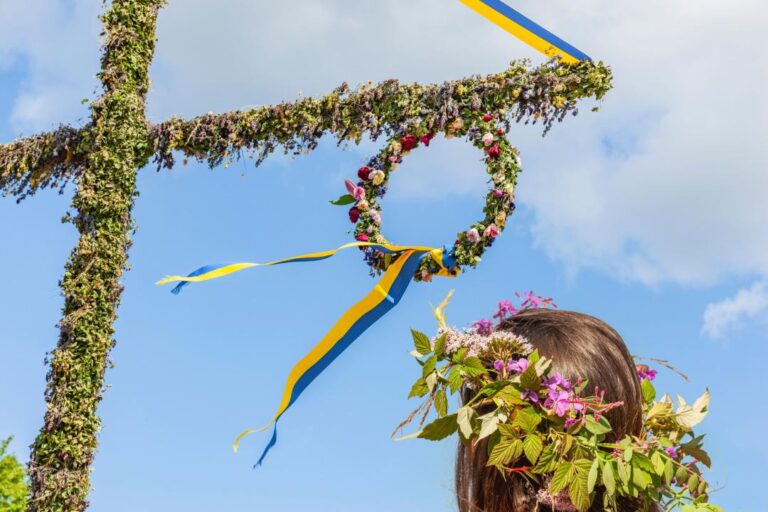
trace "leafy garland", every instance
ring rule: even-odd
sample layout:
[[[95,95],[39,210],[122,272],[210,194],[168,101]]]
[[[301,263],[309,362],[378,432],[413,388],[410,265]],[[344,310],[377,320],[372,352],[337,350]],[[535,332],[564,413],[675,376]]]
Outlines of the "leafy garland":
[[[457,235],[457,239],[448,253],[452,266],[477,266],[484,252],[504,230],[507,218],[514,210],[514,193],[517,177],[521,170],[518,150],[511,145],[504,135],[505,131],[496,125],[494,116],[487,114],[474,114],[469,125],[461,118],[457,118],[447,129],[448,137],[467,137],[473,144],[484,152],[487,173],[491,176],[491,190],[487,193],[484,219]],[[389,243],[381,232],[382,217],[380,203],[387,190],[391,174],[409,153],[421,145],[428,147],[435,134],[425,128],[392,139],[380,153],[358,170],[359,182],[346,181],[347,194],[332,203],[339,205],[355,204],[348,212],[350,221],[356,224],[355,233],[356,240],[366,242]],[[393,260],[392,255],[368,248],[364,250],[366,261],[373,271],[385,271]],[[428,281],[441,270],[432,258],[424,258],[415,276],[416,280]]]
[[[589,394],[587,381],[571,382],[552,370],[552,361],[539,355],[525,339],[507,331],[499,330],[488,320],[477,322],[469,329],[462,332],[446,327],[441,312],[446,302],[435,312],[442,326],[433,340],[423,333],[412,331],[415,348],[413,354],[421,367],[421,375],[412,387],[409,397],[426,397],[425,402],[397,427],[397,432],[421,414],[422,430],[409,436],[436,441],[458,433],[463,443],[473,443],[488,438],[488,464],[506,475],[514,473],[541,484],[538,500],[556,510],[586,511],[601,496],[604,511],[616,511],[618,496],[639,500],[643,511],[658,503],[664,511],[677,509],[681,512],[722,512],[721,508],[708,503],[709,486],[702,476],[700,465],[710,467],[711,461],[702,447],[703,436],[696,436],[692,430],[706,415],[710,399],[708,390],[691,405],[678,396],[677,409],[668,394],[656,401],[656,391],[652,383],[656,371],[644,366],[637,366],[644,400],[643,426],[640,435],[611,440],[612,427],[604,414],[622,403],[605,403],[603,390],[595,389]],[[472,398],[455,412],[449,413],[448,398],[462,389],[471,390]],[[529,292],[520,310],[550,305],[551,299],[542,299]],[[504,300],[495,316],[501,321],[518,310]],[[423,426],[432,411],[437,418]]]
[[[571,65],[551,61],[535,67],[525,60],[512,61],[508,69],[496,74],[469,77],[437,84],[402,84],[394,79],[375,84],[367,83],[353,90],[345,83],[327,95],[221,114],[206,114],[189,120],[174,118],[155,125],[145,122],[150,131],[141,144],[160,168],[169,169],[175,165],[177,150],[186,157],[204,161],[213,167],[238,159],[244,152],[255,154],[257,165],[281,146],[287,154],[300,155],[315,149],[321,136],[332,135],[341,143],[360,143],[365,135],[375,140],[382,135],[399,138],[408,133],[449,133],[459,118],[470,127],[478,115],[489,113],[507,126],[510,122],[540,123],[546,130],[569,114],[576,114],[578,100],[591,97],[600,100],[611,88],[612,72],[605,64],[586,61]],[[0,193],[24,198],[43,188],[61,188],[81,173],[92,150],[92,132],[97,128],[91,123],[79,129],[69,126],[0,146]],[[138,63],[148,56],[139,48],[135,56]],[[135,0],[120,0],[140,4],[146,3]]]

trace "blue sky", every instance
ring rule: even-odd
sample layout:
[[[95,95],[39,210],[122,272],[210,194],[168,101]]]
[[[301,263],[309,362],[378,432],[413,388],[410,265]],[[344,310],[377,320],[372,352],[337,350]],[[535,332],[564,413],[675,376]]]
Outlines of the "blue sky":
[[[749,1],[697,10],[681,0],[639,6],[590,0],[588,11],[558,0],[548,8],[521,1],[521,7],[581,49],[614,65],[617,86],[596,115],[587,108],[542,139],[536,127],[516,127],[510,138],[521,147],[524,165],[514,220],[478,268],[456,280],[412,285],[401,305],[374,326],[317,380],[281,422],[280,442],[262,469],[251,470],[267,436],[250,436],[235,456],[229,447],[238,431],[267,422],[277,404],[287,372],[344,310],[373,286],[362,260],[352,251],[320,263],[251,270],[235,277],[192,287],[177,297],[152,283],[165,274],[186,272],[208,262],[259,261],[340,245],[350,240],[345,211],[327,205],[380,142],[342,150],[327,140],[310,156],[294,160],[277,156],[255,171],[250,160],[211,170],[194,162],[170,171],[141,170],[135,214],[138,226],[117,327],[117,346],[101,413],[104,429],[93,475],[92,511],[304,509],[398,511],[451,510],[453,442],[392,442],[388,433],[414,406],[405,399],[416,368],[409,355],[409,328],[434,329],[429,306],[456,287],[448,319],[459,326],[490,313],[497,301],[529,288],[555,298],[560,307],[594,314],[617,328],[635,354],[666,358],[691,375],[688,383],[661,371],[659,388],[694,399],[707,386],[713,391],[712,412],[701,426],[716,464],[710,480],[722,487],[713,500],[730,511],[753,511],[763,500],[761,485],[768,449],[756,439],[768,418],[758,399],[766,357],[764,293],[768,240],[763,232],[768,191],[760,143],[764,105],[749,103],[764,72],[742,67],[735,86],[716,65],[729,58],[731,70],[750,63],[742,48],[756,35],[765,7]],[[303,1],[292,17],[272,6],[229,0],[213,11],[205,2],[191,0],[163,11],[148,114],[153,119],[229,109],[326,92],[342,81],[393,78],[430,81],[501,70],[512,57],[538,57],[461,6],[424,2],[404,16],[399,2],[311,4]],[[77,235],[72,225],[60,224],[73,190],[60,195],[47,190],[17,206],[11,197],[0,201],[0,266],[6,270],[0,292],[0,437],[15,434],[13,449],[23,460],[43,417],[44,354],[54,347],[61,300],[56,285]],[[100,2],[36,0],[26,9],[11,0],[1,0],[0,34],[0,141],[86,116],[80,99],[94,97]],[[444,244],[479,216],[485,183],[476,152],[464,142],[438,140],[431,148],[414,153],[398,171],[383,209],[387,237],[399,243]],[[722,38],[716,45],[710,36],[715,23]]]

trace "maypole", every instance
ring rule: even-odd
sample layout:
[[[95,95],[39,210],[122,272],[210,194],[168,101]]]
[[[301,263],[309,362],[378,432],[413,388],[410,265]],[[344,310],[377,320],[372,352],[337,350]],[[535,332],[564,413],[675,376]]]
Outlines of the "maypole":
[[[132,226],[131,210],[136,196],[136,173],[149,159],[149,127],[145,117],[145,98],[149,85],[148,70],[155,48],[155,27],[161,0],[114,0],[110,9],[102,16],[106,36],[100,76],[104,89],[104,95],[93,103],[91,128],[82,144],[89,148],[77,180],[77,189],[72,202],[76,214],[72,220],[80,234],[79,242],[72,252],[60,285],[65,300],[58,344],[51,354],[46,393],[47,409],[43,425],[33,445],[29,469],[31,483],[30,512],[82,511],[87,508],[91,466],[98,443],[97,435],[102,425],[96,411],[104,390],[104,374],[109,362],[109,354],[115,343],[113,325],[122,290],[120,279],[126,266]]]

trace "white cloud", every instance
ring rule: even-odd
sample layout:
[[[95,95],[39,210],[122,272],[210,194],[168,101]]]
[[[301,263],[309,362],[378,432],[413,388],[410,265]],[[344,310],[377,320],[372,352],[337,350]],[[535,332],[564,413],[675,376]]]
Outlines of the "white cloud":
[[[702,332],[713,338],[721,338],[731,330],[741,324],[746,320],[752,320],[768,314],[768,281],[760,281],[755,283],[749,288],[739,290],[735,296],[708,305],[705,311]]]
[[[15,100],[9,124],[14,133],[27,135],[51,128],[61,123],[76,123],[87,114],[87,108],[80,103],[83,98],[93,98],[93,92],[98,83],[96,76],[99,64],[99,41],[100,25],[97,19],[103,4],[98,0],[79,0],[75,3],[49,0],[0,0],[0,72],[7,71],[16,66],[23,72],[24,77]]]

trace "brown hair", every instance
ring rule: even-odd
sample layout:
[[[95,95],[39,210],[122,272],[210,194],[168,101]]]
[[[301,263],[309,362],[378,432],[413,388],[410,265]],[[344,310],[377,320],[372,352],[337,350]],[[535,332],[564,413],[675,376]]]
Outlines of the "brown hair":
[[[620,335],[606,323],[594,317],[576,312],[547,309],[535,309],[521,312],[504,321],[500,328],[527,338],[540,354],[553,360],[553,369],[569,379],[588,379],[590,388],[596,386],[605,391],[605,400],[609,402],[623,402],[623,406],[611,411],[606,415],[612,425],[616,439],[640,433],[642,421],[642,393],[632,358]],[[460,442],[457,455],[455,485],[460,512],[529,512],[540,510],[535,496],[539,489],[522,477],[515,474],[505,477],[495,468],[487,466],[487,439],[474,446]],[[626,512],[637,510],[636,504],[619,502],[619,511]],[[591,510],[602,510],[602,499],[596,499]],[[550,510],[550,506],[541,506],[541,511]]]

